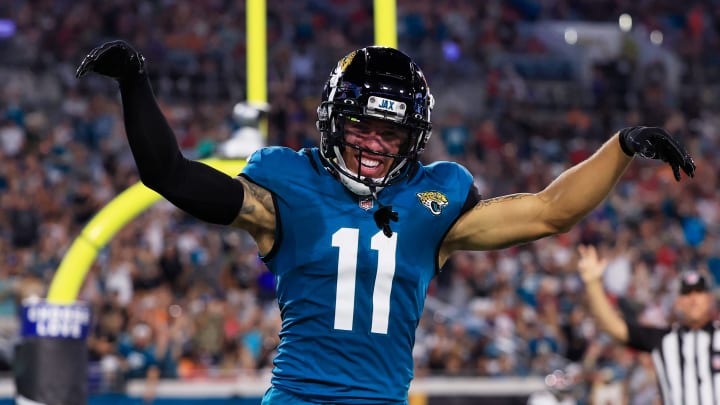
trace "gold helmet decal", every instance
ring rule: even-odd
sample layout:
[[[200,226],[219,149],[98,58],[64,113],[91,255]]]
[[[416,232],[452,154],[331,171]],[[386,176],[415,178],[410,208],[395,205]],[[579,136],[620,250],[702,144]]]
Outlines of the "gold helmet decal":
[[[353,51],[341,59],[333,71],[329,80],[329,85],[332,87],[336,87],[340,79],[344,73],[347,68],[356,56],[357,51]]]
[[[449,202],[446,196],[440,192],[434,191],[427,191],[425,192],[417,193],[417,196],[422,205],[429,209],[429,210],[433,215],[437,215],[441,214],[443,208],[447,206]]]
[[[340,72],[344,72],[349,64],[352,62],[358,51],[354,51],[344,57],[339,61],[338,65],[340,69]]]

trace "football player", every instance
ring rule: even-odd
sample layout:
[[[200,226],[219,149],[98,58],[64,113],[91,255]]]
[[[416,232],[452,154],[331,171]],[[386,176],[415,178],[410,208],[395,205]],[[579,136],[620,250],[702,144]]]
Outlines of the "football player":
[[[142,182],[199,220],[245,229],[255,239],[262,259],[275,277],[277,298],[282,318],[281,340],[274,363],[272,382],[262,404],[406,404],[413,371],[412,349],[428,286],[453,251],[498,249],[567,231],[605,198],[636,154],[668,162],[679,181],[681,170],[691,177],[696,167],[685,149],[662,128],[634,127],[618,131],[587,160],[567,170],[541,191],[481,200],[468,169],[450,161],[423,165],[419,159],[431,135],[431,114],[434,102],[426,78],[411,58],[396,49],[373,46],[352,51],[335,65],[325,85],[317,112],[321,146],[297,151],[281,147],[263,147],[251,156],[241,174],[233,178],[182,155],[172,131],[158,107],[149,82],[144,57],[124,41],[112,41],[93,49],[78,66],[77,77],[93,72],[118,80],[127,136]]]

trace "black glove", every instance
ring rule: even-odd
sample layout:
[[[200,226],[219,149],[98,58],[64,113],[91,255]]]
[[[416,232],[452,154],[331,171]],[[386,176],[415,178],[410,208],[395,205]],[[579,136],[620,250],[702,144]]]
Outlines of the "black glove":
[[[121,81],[140,77],[145,74],[145,58],[125,41],[117,40],[104,43],[90,51],[83,59],[76,71],[76,77],[81,78],[91,71]]]
[[[638,155],[647,158],[661,160],[669,164],[672,168],[675,179],[679,181],[681,177],[680,168],[690,177],[694,177],[694,172],[696,167],[692,158],[681,144],[663,128],[655,127],[634,126],[625,128],[619,131],[619,140],[622,150],[629,156]]]

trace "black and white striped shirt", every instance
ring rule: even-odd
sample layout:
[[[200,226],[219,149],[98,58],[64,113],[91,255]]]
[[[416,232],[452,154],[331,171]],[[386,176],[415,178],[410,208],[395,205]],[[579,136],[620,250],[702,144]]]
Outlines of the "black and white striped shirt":
[[[720,404],[720,322],[711,322],[700,329],[693,330],[677,325],[663,329],[642,326],[626,321],[629,334],[628,346],[642,351],[651,352],[664,405],[711,405]]]

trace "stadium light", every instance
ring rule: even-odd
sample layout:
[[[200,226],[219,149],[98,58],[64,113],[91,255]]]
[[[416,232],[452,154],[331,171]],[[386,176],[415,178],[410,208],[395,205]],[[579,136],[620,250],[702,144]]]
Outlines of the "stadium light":
[[[564,33],[564,38],[566,43],[570,45],[574,45],[577,43],[578,39],[578,35],[577,31],[573,28],[567,28]]]
[[[633,22],[632,18],[629,14],[625,13],[621,14],[618,20],[618,24],[621,31],[625,32],[629,32],[632,28]]]
[[[657,30],[653,30],[650,34],[650,40],[652,44],[658,46],[662,45],[664,38],[663,34],[661,31]]]

